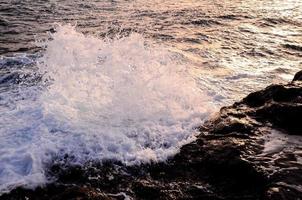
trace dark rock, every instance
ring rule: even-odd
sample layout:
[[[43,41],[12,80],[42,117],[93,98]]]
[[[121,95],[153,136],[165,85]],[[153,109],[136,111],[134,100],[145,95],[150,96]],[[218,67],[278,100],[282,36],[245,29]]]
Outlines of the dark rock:
[[[158,199],[164,194],[161,194],[161,191],[160,184],[153,181],[140,180],[135,183],[133,189],[136,194],[138,198],[145,199]]]
[[[294,77],[293,80],[294,81],[302,81],[302,70],[298,72],[297,72]]]

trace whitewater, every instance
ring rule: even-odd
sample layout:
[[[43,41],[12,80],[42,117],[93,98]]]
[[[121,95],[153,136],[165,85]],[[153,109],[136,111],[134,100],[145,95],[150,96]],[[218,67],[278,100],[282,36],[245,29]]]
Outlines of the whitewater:
[[[55,179],[47,175],[47,171],[54,162],[60,160],[67,165],[84,165],[88,162],[101,162],[109,160],[119,161],[127,165],[135,165],[143,163],[164,161],[178,152],[181,146],[195,139],[196,129],[209,115],[214,106],[210,97],[196,85],[196,81],[189,71],[186,64],[179,56],[163,46],[148,43],[141,34],[133,33],[126,37],[100,38],[78,32],[74,26],[68,25],[57,25],[55,33],[50,34],[47,40],[37,41],[37,45],[43,48],[40,55],[27,55],[23,54],[13,57],[1,57],[0,63],[2,67],[6,66],[10,63],[20,64],[14,69],[18,85],[7,89],[2,89],[0,96],[1,113],[0,120],[0,193],[5,193],[19,186],[30,188],[44,185]]]

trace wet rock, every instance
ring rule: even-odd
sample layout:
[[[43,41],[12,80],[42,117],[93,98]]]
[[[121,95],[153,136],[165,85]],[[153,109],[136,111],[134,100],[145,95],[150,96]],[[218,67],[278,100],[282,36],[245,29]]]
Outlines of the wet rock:
[[[293,79],[293,81],[302,81],[302,70],[297,73],[295,75]]]
[[[173,199],[242,200],[263,199],[267,200],[292,199],[299,199],[302,195],[302,140],[301,136],[302,130],[301,118],[302,114],[302,82],[295,80],[300,80],[301,72],[299,72],[292,83],[281,85],[273,85],[249,95],[241,101],[231,106],[222,108],[218,114],[199,128],[200,134],[194,142],[183,146],[178,154],[163,163],[153,163],[137,166],[125,166],[121,163],[110,161],[99,163],[89,163],[85,166],[66,166],[55,164],[51,167],[49,174],[58,178],[55,182],[44,187],[33,190],[18,188],[0,197],[0,199],[123,199]],[[282,138],[274,135],[269,136],[276,131],[283,134]],[[295,135],[294,142],[288,144],[289,137]]]

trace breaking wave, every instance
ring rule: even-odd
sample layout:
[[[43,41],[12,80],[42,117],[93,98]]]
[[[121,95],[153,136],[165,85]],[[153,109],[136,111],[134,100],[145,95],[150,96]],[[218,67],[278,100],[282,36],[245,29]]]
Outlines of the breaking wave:
[[[101,162],[105,160],[117,160],[127,165],[163,161],[178,152],[181,146],[193,140],[195,133],[194,128],[201,124],[211,111],[211,100],[198,87],[181,59],[162,46],[149,45],[141,34],[132,34],[127,37],[112,39],[102,39],[77,32],[74,27],[68,25],[58,26],[49,40],[43,44],[45,48],[42,56],[34,60],[34,65],[29,69],[25,67],[16,69],[22,78],[30,70],[39,79],[39,83],[24,85],[20,84],[13,90],[4,90],[0,94],[0,107],[1,111],[0,122],[0,193],[6,192],[16,187],[20,186],[32,188],[45,183],[52,179],[46,176],[47,167],[51,165],[54,158],[60,159],[67,155],[71,156],[70,164],[83,164],[89,161]],[[1,69],[5,64],[5,58],[1,58]]]

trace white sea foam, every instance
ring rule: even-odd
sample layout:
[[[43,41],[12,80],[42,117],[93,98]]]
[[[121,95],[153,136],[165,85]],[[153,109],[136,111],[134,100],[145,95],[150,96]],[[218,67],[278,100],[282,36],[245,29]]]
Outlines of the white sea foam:
[[[1,93],[0,104],[1,113],[0,126],[0,193],[6,192],[15,187],[20,186],[31,188],[48,182],[50,178],[45,176],[45,171],[54,157],[63,157],[66,153],[74,157],[70,164],[82,164],[88,161],[100,161],[108,159],[114,159],[130,165],[153,161],[162,161],[175,154],[183,144],[190,142],[194,139],[194,127],[200,124],[208,115],[211,102],[198,88],[186,68],[177,57],[161,46],[149,46],[141,35],[135,34],[120,39],[108,40],[84,35],[78,32],[71,25],[57,26],[57,31],[46,44],[44,55],[37,62],[39,73],[43,74],[42,85],[28,87],[20,89],[16,92]]]

